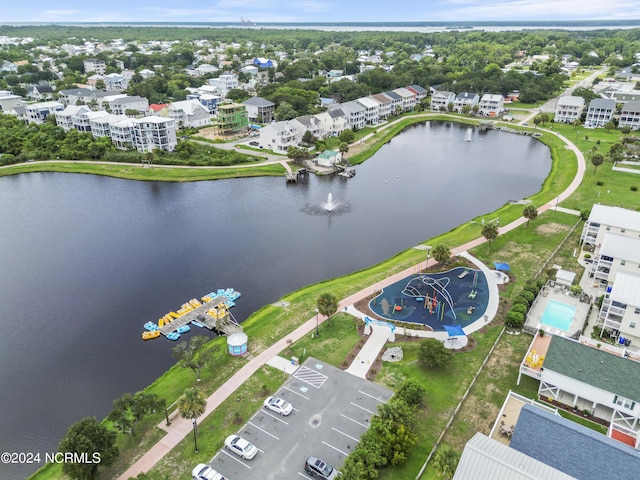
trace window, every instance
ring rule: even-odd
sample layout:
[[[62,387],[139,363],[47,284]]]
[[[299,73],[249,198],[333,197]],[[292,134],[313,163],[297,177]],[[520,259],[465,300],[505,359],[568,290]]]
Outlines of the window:
[[[634,311],[635,314],[640,314],[640,307],[636,307]]]
[[[635,402],[633,402],[623,397],[617,396],[617,394],[614,398],[614,403],[627,409],[633,410],[635,406]]]
[[[636,323],[634,322],[630,322],[630,328],[634,328],[636,327]],[[638,310],[637,308],[636,310]]]
[[[611,229],[610,225],[609,227],[608,225],[606,228],[606,231],[610,231]]]
[[[621,267],[622,266],[626,265],[626,261],[625,260],[621,260],[620,263]]]

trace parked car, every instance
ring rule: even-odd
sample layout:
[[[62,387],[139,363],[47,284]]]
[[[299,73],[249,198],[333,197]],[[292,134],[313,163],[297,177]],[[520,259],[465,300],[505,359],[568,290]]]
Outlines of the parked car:
[[[305,472],[315,478],[326,480],[330,480],[335,478],[339,476],[340,472],[329,464],[318,458],[312,456],[307,459],[305,463]]]
[[[258,146],[259,144],[259,142],[257,141],[251,141],[250,140],[249,145],[254,146]]]
[[[292,412],[293,408],[291,404],[283,399],[278,397],[270,396],[264,402],[264,407],[277,413],[284,416],[288,415]]]
[[[237,435],[231,435],[226,438],[225,442],[225,447],[229,450],[235,453],[245,459],[249,460],[253,459],[256,455],[258,451],[256,447],[251,443],[245,439]]]
[[[218,472],[208,465],[204,464],[199,464],[194,468],[192,472],[192,476],[193,480],[228,480]]]

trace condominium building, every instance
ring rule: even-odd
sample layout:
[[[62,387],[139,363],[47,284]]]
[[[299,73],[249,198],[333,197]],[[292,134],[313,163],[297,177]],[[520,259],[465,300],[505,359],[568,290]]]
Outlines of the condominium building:
[[[432,111],[447,111],[449,106],[454,104],[455,98],[455,93],[448,91],[437,91],[432,94],[430,107]]]
[[[559,98],[556,105],[555,112],[554,121],[562,123],[571,123],[577,120],[579,120],[585,105],[585,101],[583,97],[566,95]]]
[[[160,149],[168,151],[173,151],[177,145],[176,134],[175,120],[157,116],[150,116],[133,120],[132,137],[132,145],[140,152],[151,152],[156,149]]]
[[[584,125],[590,128],[602,128],[612,119],[616,109],[616,100],[597,98],[592,100],[589,105]]]
[[[628,127],[632,130],[640,130],[640,101],[629,101],[623,105],[621,112],[618,128]]]

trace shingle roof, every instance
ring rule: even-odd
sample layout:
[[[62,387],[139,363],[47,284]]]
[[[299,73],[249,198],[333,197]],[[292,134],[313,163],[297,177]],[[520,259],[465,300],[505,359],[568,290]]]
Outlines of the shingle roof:
[[[625,112],[634,113],[640,112],[640,101],[630,101],[623,105],[622,109],[622,113],[627,113]]]
[[[640,378],[640,363],[610,354],[603,350],[587,346],[575,341],[553,335],[544,362],[545,371],[550,370],[578,381],[624,397],[633,401],[640,402],[640,382],[630,380]]]
[[[606,99],[598,98],[592,100],[589,104],[589,109],[609,109],[614,110],[616,106],[616,101],[612,99]]]
[[[420,94],[426,94],[428,93],[427,90],[420,86],[413,84],[415,85],[410,85],[410,89],[411,88]]]
[[[402,98],[400,95],[393,91],[386,91],[382,93],[385,95],[386,95],[393,100],[401,100]]]
[[[557,102],[557,106],[564,106],[562,105],[580,107],[584,106],[585,101],[583,97],[577,96],[564,95],[559,98]]]
[[[640,469],[640,456],[635,449],[588,428],[530,405],[526,405],[522,407],[509,447],[581,480],[602,480],[606,479],[627,480],[637,480]]]
[[[452,480],[570,480],[575,478],[547,465],[542,461],[537,460],[486,436],[481,433],[476,433],[472,439],[467,442]]]
[[[248,105],[262,107],[274,106],[275,104],[272,102],[268,100],[261,97],[252,97],[241,103]]]

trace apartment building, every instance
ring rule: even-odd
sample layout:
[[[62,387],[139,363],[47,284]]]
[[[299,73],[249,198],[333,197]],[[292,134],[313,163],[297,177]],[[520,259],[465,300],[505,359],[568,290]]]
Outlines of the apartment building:
[[[560,97],[557,102],[555,110],[554,121],[562,123],[571,123],[577,120],[579,120],[584,108],[585,102],[584,97],[564,95]]]

